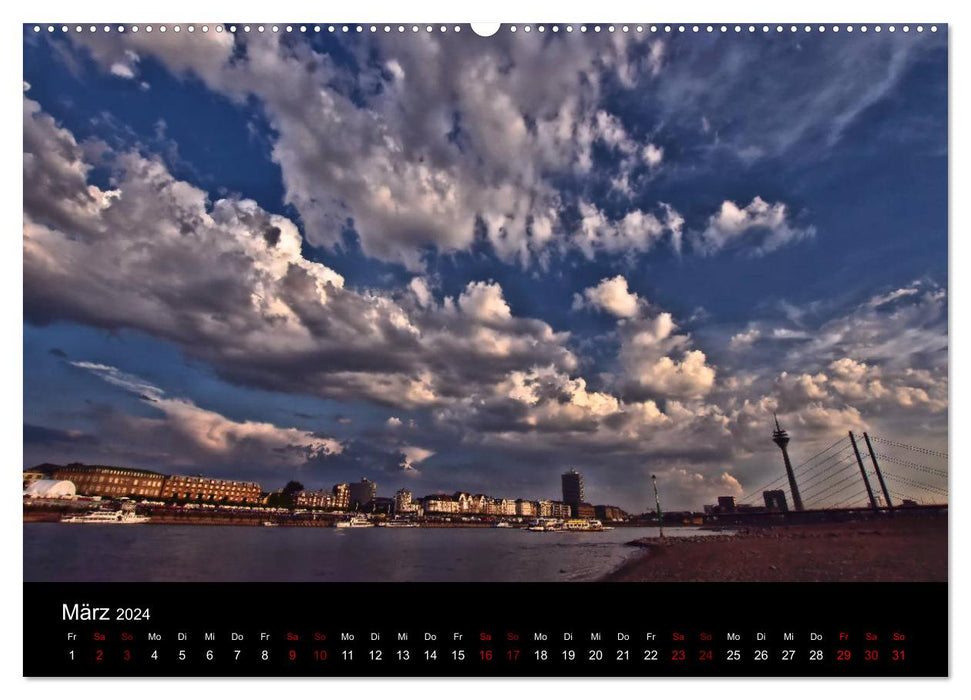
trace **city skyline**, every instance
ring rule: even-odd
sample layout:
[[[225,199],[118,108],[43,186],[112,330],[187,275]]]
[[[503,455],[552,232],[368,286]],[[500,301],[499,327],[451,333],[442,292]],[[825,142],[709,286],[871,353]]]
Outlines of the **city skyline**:
[[[680,511],[746,492],[785,473],[772,433],[777,413],[795,464],[849,430],[867,430],[938,450],[947,444],[947,202],[946,35],[770,36],[538,35],[419,35],[70,33],[24,31],[24,464],[83,462],[269,483],[342,483],[368,475],[386,490],[502,492],[529,499],[552,493],[566,469],[581,470],[590,501],[642,512],[653,502],[650,477],[657,473],[666,507]]]
[[[279,488],[264,490],[259,483],[223,480],[196,475],[165,474],[117,465],[55,464],[45,463],[23,471],[24,498],[48,504],[62,498],[133,500],[144,506],[160,505],[197,507],[201,506],[251,510],[266,507],[273,511],[281,508],[290,510],[292,516],[309,510],[340,514],[354,512],[411,517],[443,517],[451,514],[497,517],[549,517],[560,519],[596,517],[611,520],[627,519],[630,514],[611,504],[592,504],[564,491],[561,501],[551,497],[532,499],[457,490],[450,493],[435,492],[416,497],[409,488],[400,488],[390,497],[381,495],[375,482],[366,476],[357,481],[320,488],[291,481]],[[562,478],[583,476],[571,469]]]

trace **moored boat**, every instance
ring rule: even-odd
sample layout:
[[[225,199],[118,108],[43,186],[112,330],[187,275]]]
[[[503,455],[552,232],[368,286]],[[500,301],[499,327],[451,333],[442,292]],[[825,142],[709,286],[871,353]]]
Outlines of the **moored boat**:
[[[374,527],[374,524],[365,517],[361,516],[355,516],[347,520],[340,520],[335,523],[335,527],[343,529],[350,528],[359,528]]]
[[[62,517],[60,522],[65,523],[106,524],[140,524],[150,521],[150,516],[139,515],[131,510],[126,510],[108,511],[100,510],[98,511],[93,511],[79,515],[67,516]]]

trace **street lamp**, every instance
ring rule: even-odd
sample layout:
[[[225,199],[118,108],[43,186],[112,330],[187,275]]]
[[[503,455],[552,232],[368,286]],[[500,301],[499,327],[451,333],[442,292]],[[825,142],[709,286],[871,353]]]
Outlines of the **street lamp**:
[[[663,528],[663,519],[661,506],[659,498],[656,476],[652,474],[652,480],[655,498],[657,517],[658,517],[659,531],[659,535],[662,539],[664,537]]]

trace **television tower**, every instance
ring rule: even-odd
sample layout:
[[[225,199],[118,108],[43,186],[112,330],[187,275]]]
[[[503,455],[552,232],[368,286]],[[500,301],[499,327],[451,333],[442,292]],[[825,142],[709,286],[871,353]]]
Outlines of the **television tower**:
[[[774,414],[776,430],[773,433],[773,442],[781,449],[783,456],[789,484],[795,510],[799,511],[803,511],[803,505],[787,450],[787,446],[790,440],[788,433],[779,426],[778,418]]]

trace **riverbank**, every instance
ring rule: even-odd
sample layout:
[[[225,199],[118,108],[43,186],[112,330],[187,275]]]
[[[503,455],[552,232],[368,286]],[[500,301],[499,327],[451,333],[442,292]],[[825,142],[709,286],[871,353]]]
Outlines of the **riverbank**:
[[[628,543],[645,549],[602,579],[607,581],[722,582],[819,582],[948,581],[947,517],[927,518],[898,517],[879,521],[749,529],[732,536],[700,536],[684,538],[644,538]]]

